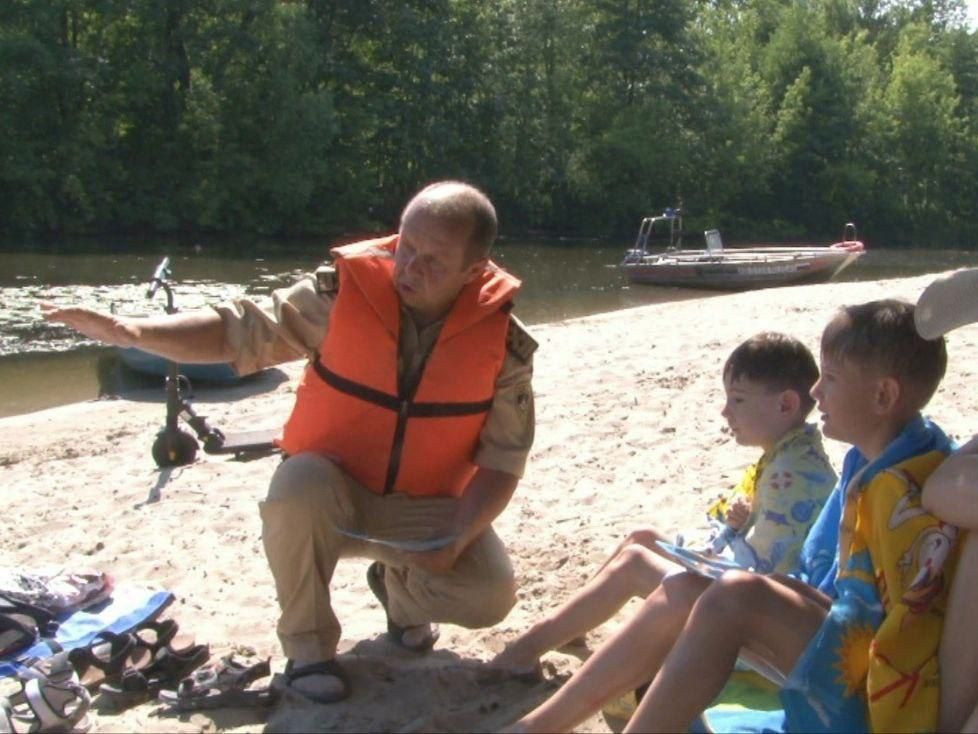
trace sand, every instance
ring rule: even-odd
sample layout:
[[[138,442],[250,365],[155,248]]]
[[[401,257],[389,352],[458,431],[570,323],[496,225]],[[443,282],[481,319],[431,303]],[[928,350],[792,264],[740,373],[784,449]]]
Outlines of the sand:
[[[495,527],[510,549],[519,580],[519,601],[507,619],[492,630],[468,630],[445,624],[435,652],[422,658],[392,648],[384,635],[384,613],[365,585],[366,560],[341,561],[333,581],[333,600],[343,626],[342,657],[352,675],[355,693],[348,701],[325,708],[286,698],[269,711],[228,710],[178,715],[151,702],[117,714],[95,705],[95,731],[449,731],[496,728],[536,705],[581,664],[577,656],[554,652],[544,658],[548,680],[535,685],[486,677],[483,664],[509,640],[587,579],[624,533],[649,523],[669,533],[703,526],[703,509],[710,498],[732,485],[757,451],[734,443],[720,415],[722,387],[719,371],[729,351],[747,337],[765,328],[794,334],[816,351],[820,330],[838,305],[891,296],[914,300],[933,276],[880,281],[791,287],[648,306],[534,327],[540,346],[535,363],[537,436],[524,481]],[[278,459],[272,456],[246,461],[200,453],[193,465],[159,471],[149,450],[165,414],[157,394],[82,403],[0,420],[0,492],[4,508],[0,525],[1,562],[31,568],[52,564],[93,566],[124,582],[171,590],[178,597],[167,613],[219,655],[241,647],[272,658],[273,671],[285,666],[274,632],[277,609],[261,546],[257,507]],[[200,395],[195,408],[226,431],[276,427],[290,408],[300,363],[293,363],[235,387]],[[978,423],[978,327],[972,325],[950,335],[948,376],[926,412],[956,438],[970,437]],[[577,730],[609,731],[609,723],[596,714]],[[826,441],[830,458],[839,466],[846,446]],[[617,624],[614,619],[589,638],[592,647]]]

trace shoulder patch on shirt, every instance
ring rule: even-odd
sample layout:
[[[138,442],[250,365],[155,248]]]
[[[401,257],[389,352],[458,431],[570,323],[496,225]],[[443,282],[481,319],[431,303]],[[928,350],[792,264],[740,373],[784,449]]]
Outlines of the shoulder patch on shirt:
[[[509,318],[509,322],[506,339],[506,345],[508,350],[521,361],[525,363],[529,360],[539,345],[534,338],[529,334],[525,326],[516,316],[511,314]]]
[[[336,295],[339,288],[339,276],[334,265],[328,263],[324,263],[315,270],[316,286],[318,295]]]

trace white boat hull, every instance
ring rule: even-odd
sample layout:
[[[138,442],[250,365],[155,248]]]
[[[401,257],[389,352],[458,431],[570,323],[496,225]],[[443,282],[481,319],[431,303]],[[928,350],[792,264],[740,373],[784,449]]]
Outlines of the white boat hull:
[[[827,281],[836,276],[861,256],[862,251],[828,247],[756,247],[712,252],[705,250],[680,250],[657,254],[648,254],[633,260],[627,259],[619,266],[630,282],[653,285],[738,290]]]

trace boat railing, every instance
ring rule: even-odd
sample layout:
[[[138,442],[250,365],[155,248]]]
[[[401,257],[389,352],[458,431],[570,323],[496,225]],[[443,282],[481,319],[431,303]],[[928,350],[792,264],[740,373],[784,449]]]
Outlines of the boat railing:
[[[642,219],[633,250],[638,250],[644,253],[647,251],[647,244],[655,219],[654,217],[646,217]]]
[[[661,222],[668,222],[668,243],[665,249],[672,250],[681,248],[682,232],[682,222],[681,209],[667,208],[661,215],[642,218],[633,248],[626,252],[625,261],[630,262],[637,261],[647,254],[649,249],[649,241],[657,224]]]
[[[648,240],[651,234],[656,217],[646,217],[642,219],[635,243],[632,249],[627,250],[624,256],[623,264],[640,262],[647,253]]]

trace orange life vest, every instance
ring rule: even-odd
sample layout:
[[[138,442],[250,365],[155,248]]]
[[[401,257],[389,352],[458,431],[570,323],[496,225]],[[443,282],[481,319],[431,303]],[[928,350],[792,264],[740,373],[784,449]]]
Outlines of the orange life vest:
[[[415,496],[434,495],[460,496],[476,470],[473,459],[479,436],[492,402],[495,383],[505,357],[511,300],[521,282],[492,263],[460,292],[427,359],[414,394],[399,394],[397,369],[400,326],[400,301],[393,283],[394,253],[398,239],[396,235],[333,249],[340,287],[330,315],[330,324],[317,358],[310,362],[297,389],[296,402],[278,443],[286,453],[314,452],[329,456],[364,486],[380,494],[396,491]]]

